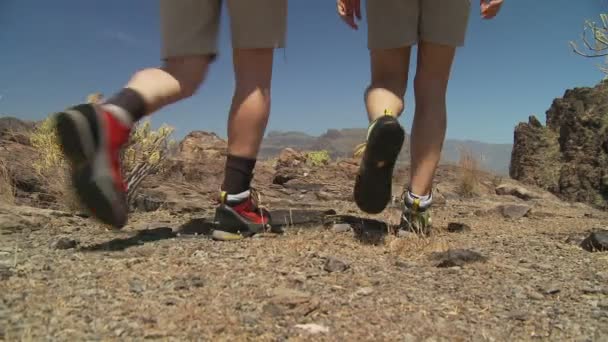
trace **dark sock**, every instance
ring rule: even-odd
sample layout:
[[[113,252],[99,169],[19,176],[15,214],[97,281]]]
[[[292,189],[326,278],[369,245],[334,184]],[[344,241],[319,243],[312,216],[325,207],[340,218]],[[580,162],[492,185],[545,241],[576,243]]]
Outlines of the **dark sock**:
[[[224,180],[222,186],[222,190],[229,194],[238,194],[250,189],[251,181],[253,177],[253,171],[256,163],[256,159],[251,159],[232,155],[228,155],[226,162],[225,169]]]
[[[129,117],[133,123],[139,120],[147,114],[146,109],[146,105],[144,100],[142,96],[137,92],[129,88],[123,88],[122,90],[115,94],[106,101],[104,101],[104,105],[112,105],[124,110]]]

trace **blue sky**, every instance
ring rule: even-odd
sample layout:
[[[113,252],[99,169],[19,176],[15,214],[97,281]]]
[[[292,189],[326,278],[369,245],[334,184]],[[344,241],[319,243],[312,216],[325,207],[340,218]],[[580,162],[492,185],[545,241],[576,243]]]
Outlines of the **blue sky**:
[[[99,91],[108,96],[124,85],[133,71],[159,64],[159,47],[158,0],[113,0],[93,1],[71,0],[0,0],[0,113],[27,119],[40,119],[69,105],[83,101],[88,93]],[[481,21],[477,1],[473,1],[465,47],[457,52],[448,94],[448,137],[499,143],[511,143],[514,126],[534,112],[542,120],[553,98],[561,96],[566,88],[578,86],[594,86],[603,76],[595,66],[602,60],[590,60],[574,55],[569,48],[568,41],[578,38],[585,19],[599,19],[598,14],[608,8],[605,0],[506,0],[502,12],[492,21]],[[335,0],[289,0],[288,48],[277,51],[275,59],[272,112],[268,130],[298,130],[313,134],[323,133],[327,128],[363,127],[367,125],[362,93],[369,80],[369,58],[366,42],[365,12],[359,31],[350,30],[335,14]],[[212,66],[206,82],[195,97],[161,110],[152,118],[155,125],[165,122],[177,128],[176,135],[181,136],[192,130],[208,130],[225,136],[227,111],[231,100],[233,83],[228,21],[225,10],[223,16],[219,59]],[[412,62],[405,114],[402,119],[409,131],[413,110],[412,82],[415,68],[415,57]]]

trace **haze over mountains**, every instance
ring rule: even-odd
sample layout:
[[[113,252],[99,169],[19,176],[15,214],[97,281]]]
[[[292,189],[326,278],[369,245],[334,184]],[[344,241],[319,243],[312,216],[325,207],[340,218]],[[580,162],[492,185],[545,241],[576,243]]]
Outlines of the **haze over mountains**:
[[[299,150],[327,150],[333,158],[351,156],[356,146],[365,140],[366,129],[360,128],[346,128],[344,129],[330,129],[320,136],[315,136],[297,131],[270,131],[265,138],[260,154],[260,158],[270,158],[277,155],[284,148],[289,147]],[[468,140],[446,139],[442,156],[442,163],[454,163],[458,161],[460,152],[463,148],[469,151],[479,160],[481,168],[502,175],[508,174],[512,148],[512,144],[494,144]],[[400,162],[409,162],[409,135],[401,151]]]

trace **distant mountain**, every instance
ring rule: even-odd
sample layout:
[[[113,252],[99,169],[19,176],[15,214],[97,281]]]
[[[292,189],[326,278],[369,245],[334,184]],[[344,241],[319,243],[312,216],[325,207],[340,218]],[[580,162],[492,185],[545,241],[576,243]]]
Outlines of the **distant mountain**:
[[[274,157],[284,148],[289,147],[300,150],[327,150],[332,158],[351,156],[356,146],[365,140],[366,129],[358,128],[348,128],[344,129],[330,129],[320,136],[316,137],[302,132],[292,131],[285,132],[279,131],[270,131],[264,140],[259,158],[264,159]],[[512,144],[492,144],[469,140],[459,140],[449,139],[445,141],[442,157],[442,163],[458,163],[461,149],[469,150],[478,160],[481,168],[502,175],[508,175]],[[409,135],[402,149],[399,161],[403,163],[409,163]]]

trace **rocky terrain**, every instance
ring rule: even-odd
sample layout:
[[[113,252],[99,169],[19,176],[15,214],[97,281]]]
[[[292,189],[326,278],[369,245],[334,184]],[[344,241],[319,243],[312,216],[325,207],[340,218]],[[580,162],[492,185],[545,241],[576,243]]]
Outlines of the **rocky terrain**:
[[[510,171],[510,176],[527,184],[533,184],[550,191],[565,200],[585,202],[601,208],[608,208],[608,82],[605,81],[592,88],[586,87],[567,90],[562,98],[556,98],[546,114],[546,127],[536,117],[531,116],[528,123],[520,123],[515,130],[514,141]]]
[[[541,188],[479,171],[475,172],[475,197],[464,197],[460,190],[464,171],[456,166],[443,166],[438,170],[433,213],[434,234],[427,238],[392,233],[400,218],[397,200],[384,213],[374,216],[363,215],[351,201],[351,191],[358,160],[344,159],[312,167],[303,153],[290,149],[282,150],[274,162],[259,162],[254,182],[271,214],[273,225],[284,227],[284,234],[264,234],[238,242],[219,242],[211,239],[213,208],[225,157],[225,142],[212,133],[192,132],[180,144],[165,170],[146,179],[135,201],[130,222],[122,231],[110,230],[79,212],[66,209],[57,195],[48,190],[52,181],[40,177],[30,167],[38,152],[30,146],[27,133],[30,128],[13,124],[8,138],[0,126],[0,159],[7,167],[16,190],[13,202],[0,204],[0,340],[149,340],[376,341],[484,341],[537,340],[600,341],[608,339],[608,252],[607,213],[580,202],[566,202]],[[400,193],[408,171],[404,166],[395,172],[395,196]]]

